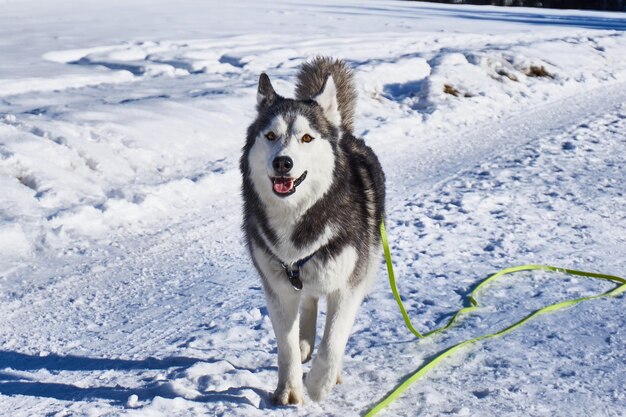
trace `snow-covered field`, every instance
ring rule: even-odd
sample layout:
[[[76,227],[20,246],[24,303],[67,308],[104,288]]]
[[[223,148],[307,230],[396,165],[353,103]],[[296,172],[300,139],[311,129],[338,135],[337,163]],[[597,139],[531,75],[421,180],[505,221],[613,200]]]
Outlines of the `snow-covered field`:
[[[387,225],[401,290],[414,323],[423,330],[437,328],[454,313],[477,282],[498,269],[524,263],[546,263],[625,276],[626,265],[626,14],[450,6],[427,3],[372,1],[324,1],[236,2],[149,0],[0,0],[0,416],[128,415],[132,416],[253,415],[360,415],[427,359],[457,342],[505,327],[530,311],[553,302],[608,289],[608,284],[550,274],[519,274],[489,288],[480,299],[486,307],[441,336],[416,342],[407,334],[388,287],[382,262],[378,284],[363,306],[346,351],[344,380],[322,404],[307,401],[304,407],[272,408],[269,394],[276,385],[276,345],[258,279],[244,248],[241,232],[238,160],[247,125],[253,118],[258,75],[267,71],[279,93],[291,96],[295,72],[302,61],[318,54],[343,58],[356,70],[359,93],[357,131],[379,154],[388,178]],[[386,410],[387,415],[566,416],[626,416],[626,311],[623,297],[586,302],[568,310],[543,317],[501,339],[485,341],[443,363]]]

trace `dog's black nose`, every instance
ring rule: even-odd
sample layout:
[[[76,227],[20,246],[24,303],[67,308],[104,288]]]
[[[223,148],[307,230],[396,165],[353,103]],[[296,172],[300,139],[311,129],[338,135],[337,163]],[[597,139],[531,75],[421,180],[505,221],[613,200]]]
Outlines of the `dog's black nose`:
[[[282,156],[274,158],[272,165],[276,173],[283,175],[289,173],[293,166],[293,161],[290,157],[286,156]]]

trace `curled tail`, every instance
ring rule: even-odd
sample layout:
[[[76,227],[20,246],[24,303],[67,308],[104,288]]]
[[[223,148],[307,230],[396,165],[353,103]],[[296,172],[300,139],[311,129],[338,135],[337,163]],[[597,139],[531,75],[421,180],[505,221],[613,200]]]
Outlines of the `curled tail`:
[[[336,90],[337,103],[341,121],[341,126],[345,132],[352,134],[357,94],[354,83],[352,70],[348,67],[344,61],[328,57],[319,57],[319,56],[310,61],[303,63],[297,78],[295,95],[297,100],[307,100],[313,98],[319,94],[324,86],[328,76],[332,75]]]

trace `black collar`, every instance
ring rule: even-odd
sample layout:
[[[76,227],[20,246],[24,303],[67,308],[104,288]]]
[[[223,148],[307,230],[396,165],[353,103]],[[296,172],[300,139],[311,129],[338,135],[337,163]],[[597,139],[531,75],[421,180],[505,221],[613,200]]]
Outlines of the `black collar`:
[[[295,262],[292,267],[283,262],[279,260],[281,265],[285,271],[290,282],[293,287],[296,291],[300,291],[303,287],[303,284],[300,278],[300,270],[310,259],[314,257],[317,251],[312,254]]]

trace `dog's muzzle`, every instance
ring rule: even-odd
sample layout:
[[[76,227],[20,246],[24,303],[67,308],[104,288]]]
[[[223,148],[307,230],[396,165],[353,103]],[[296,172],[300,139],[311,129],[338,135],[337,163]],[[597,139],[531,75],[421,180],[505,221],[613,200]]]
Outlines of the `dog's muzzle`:
[[[285,177],[283,176],[270,178],[272,182],[273,190],[276,195],[283,197],[293,194],[296,190],[296,187],[302,183],[306,177],[308,171],[305,171],[301,176],[296,179],[289,177]]]

